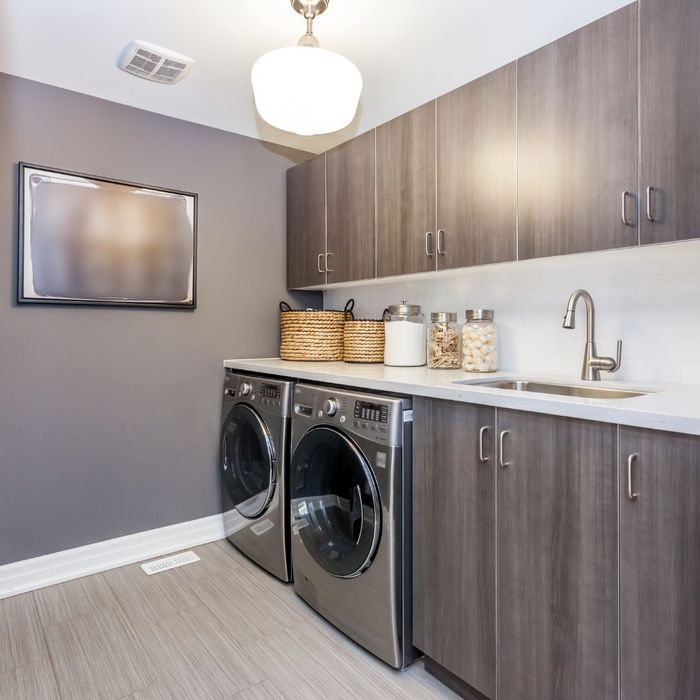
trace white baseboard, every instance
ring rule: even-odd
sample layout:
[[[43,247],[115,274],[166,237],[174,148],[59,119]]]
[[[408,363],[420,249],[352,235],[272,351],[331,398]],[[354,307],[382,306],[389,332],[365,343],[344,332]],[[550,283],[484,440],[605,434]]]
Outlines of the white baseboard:
[[[73,579],[148,559],[225,538],[223,516],[217,514],[199,519],[138,533],[0,566],[0,599],[38,589]]]

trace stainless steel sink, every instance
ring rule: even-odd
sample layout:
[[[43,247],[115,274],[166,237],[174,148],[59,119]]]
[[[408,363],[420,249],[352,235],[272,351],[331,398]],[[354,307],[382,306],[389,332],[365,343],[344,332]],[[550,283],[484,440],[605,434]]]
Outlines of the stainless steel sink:
[[[493,379],[489,380],[464,380],[453,383],[463,385],[484,387],[516,391],[552,394],[585,398],[604,399],[619,399],[637,397],[648,394],[652,392],[619,389],[550,383],[516,379]]]

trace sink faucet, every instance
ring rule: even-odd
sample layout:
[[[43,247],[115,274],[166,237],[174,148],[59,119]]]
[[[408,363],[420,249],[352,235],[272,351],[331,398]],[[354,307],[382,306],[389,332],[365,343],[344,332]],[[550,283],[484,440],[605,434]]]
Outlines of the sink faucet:
[[[593,300],[589,292],[583,289],[577,289],[571,295],[568,302],[563,324],[564,329],[575,329],[575,311],[578,300],[583,298],[586,308],[586,340],[581,378],[584,380],[595,381],[600,381],[600,371],[615,372],[620,368],[621,360],[622,340],[617,341],[617,358],[597,356],[595,340],[595,309]]]

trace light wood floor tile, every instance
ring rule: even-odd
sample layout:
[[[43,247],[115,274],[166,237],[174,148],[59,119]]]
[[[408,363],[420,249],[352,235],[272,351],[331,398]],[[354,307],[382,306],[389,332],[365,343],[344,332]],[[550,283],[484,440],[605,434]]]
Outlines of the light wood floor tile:
[[[183,697],[202,698],[221,698],[228,697],[263,680],[253,661],[207,608],[202,605],[164,619],[137,626],[137,630],[157,672],[158,685],[169,689],[175,694],[181,693]]]
[[[245,643],[273,634],[281,629],[302,623],[301,616],[282,600],[270,595],[263,589],[258,588],[246,573],[233,568],[228,572],[203,580],[193,582],[192,589],[200,599],[228,629],[235,633],[237,639]]]
[[[145,651],[131,624],[119,607],[105,609],[47,627],[45,633],[60,692],[64,700],[71,698],[89,698],[112,699],[121,698],[139,689],[147,687],[155,682],[153,670],[149,665]]]
[[[26,666],[48,656],[45,640],[34,599],[31,593],[20,595],[0,600],[0,673],[18,667]]]
[[[270,680],[266,680],[233,696],[231,700],[285,700],[285,697]]]
[[[9,700],[59,700],[59,695],[50,659],[46,658],[39,661],[0,674],[0,697]]]
[[[103,574],[95,574],[35,591],[34,595],[41,622],[44,627],[77,617],[88,613],[115,606],[117,601]]]
[[[193,606],[199,602],[184,583],[173,575],[176,569],[147,576],[138,563],[109,571],[104,574],[109,585],[131,623],[137,624],[145,620],[155,620],[164,618]]]

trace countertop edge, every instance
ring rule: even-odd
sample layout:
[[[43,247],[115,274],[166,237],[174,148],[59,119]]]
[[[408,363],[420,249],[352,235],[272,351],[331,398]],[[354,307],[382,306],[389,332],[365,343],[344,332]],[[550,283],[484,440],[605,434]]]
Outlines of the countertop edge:
[[[276,358],[230,359],[223,362],[225,368],[262,375],[282,377],[327,384],[335,386],[438,399],[567,417],[700,436],[700,386],[660,385],[642,384],[642,388],[649,386],[654,393],[642,397],[622,399],[586,399],[532,393],[526,394],[461,384],[455,385],[449,373],[458,371],[427,370],[423,368],[400,368],[406,376],[402,378],[371,377],[361,372],[382,372],[382,365],[346,365],[342,363],[318,363],[286,362]],[[665,404],[670,401],[691,404],[694,409],[686,414],[677,411],[671,412],[658,405],[662,396]],[[522,376],[526,373],[500,372],[493,377]],[[428,371],[433,383],[419,381]],[[460,380],[478,377],[459,372]],[[602,386],[623,386],[623,383],[604,382]]]

